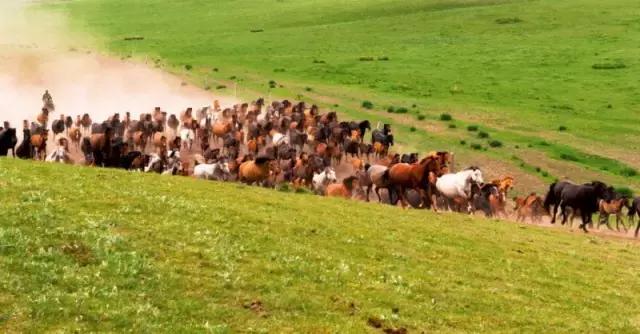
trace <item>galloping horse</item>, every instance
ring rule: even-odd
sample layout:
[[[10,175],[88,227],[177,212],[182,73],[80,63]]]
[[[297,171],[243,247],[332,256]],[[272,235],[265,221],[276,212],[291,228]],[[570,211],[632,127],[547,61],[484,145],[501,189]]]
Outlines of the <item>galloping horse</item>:
[[[423,205],[430,203],[433,210],[436,211],[435,202],[431,191],[429,174],[434,173],[439,174],[441,167],[439,159],[433,156],[429,156],[416,163],[412,164],[402,163],[395,164],[389,168],[388,173],[389,183],[397,193],[401,201],[403,208],[407,205],[406,190],[413,189],[419,192],[423,201]]]
[[[442,175],[436,182],[436,187],[439,193],[449,200],[464,200],[468,201],[472,198],[471,189],[472,184],[481,184],[484,182],[481,171],[476,167],[472,167],[457,173],[453,173]],[[471,213],[471,203],[467,201],[468,205],[468,212]]]

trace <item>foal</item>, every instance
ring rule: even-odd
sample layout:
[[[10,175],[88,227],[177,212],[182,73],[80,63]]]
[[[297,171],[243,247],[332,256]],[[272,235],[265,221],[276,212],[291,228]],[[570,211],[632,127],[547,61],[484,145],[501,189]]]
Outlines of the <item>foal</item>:
[[[616,217],[616,230],[620,231],[619,226],[621,224],[626,232],[627,228],[622,219],[622,209],[625,207],[629,207],[628,199],[624,197],[618,199],[614,199],[608,202],[604,200],[599,200],[599,214],[598,229],[603,223],[610,229],[612,229],[609,223],[609,216],[613,213]]]

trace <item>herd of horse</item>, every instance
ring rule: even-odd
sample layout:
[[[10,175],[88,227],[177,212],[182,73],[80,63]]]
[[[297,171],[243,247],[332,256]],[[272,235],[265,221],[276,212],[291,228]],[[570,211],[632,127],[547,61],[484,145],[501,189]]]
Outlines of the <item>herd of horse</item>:
[[[420,208],[471,213],[479,211],[490,217],[507,218],[508,193],[515,181],[509,176],[485,183],[481,170],[474,166],[455,172],[453,168],[453,153],[437,150],[420,157],[417,153],[401,154],[391,152],[395,137],[389,124],[373,127],[369,121],[340,121],[336,112],[321,113],[316,105],[309,106],[303,102],[277,101],[267,104],[261,99],[223,109],[216,100],[212,105],[195,110],[188,108],[177,115],[162,111],[159,107],[134,119],[130,113],[112,115],[105,120],[94,121],[88,113],[74,118],[62,115],[50,122],[54,104],[47,93],[42,110],[34,121],[23,121],[23,139],[18,142],[17,131],[6,122],[0,128],[0,156],[8,156],[10,150],[14,157],[64,163],[81,163],[85,165],[173,175],[191,176],[200,179],[239,182],[267,187],[278,187],[284,184],[297,188],[306,188],[320,195],[369,201],[374,193],[378,202]],[[625,207],[631,225],[636,215],[640,217],[640,198],[630,199],[616,192],[614,188],[598,181],[579,185],[565,180],[552,183],[544,199],[533,192],[527,197],[514,198],[516,219],[522,221],[541,222],[543,216],[550,215],[553,224],[560,209],[563,225],[578,216],[581,221],[580,227],[586,232],[594,214],[599,212],[598,229],[602,223],[610,228],[609,215],[616,215],[616,229],[627,228],[622,217]],[[338,178],[337,169],[347,166],[344,177]],[[640,229],[640,219],[635,230],[636,238]],[[364,140],[369,132],[370,141]]]

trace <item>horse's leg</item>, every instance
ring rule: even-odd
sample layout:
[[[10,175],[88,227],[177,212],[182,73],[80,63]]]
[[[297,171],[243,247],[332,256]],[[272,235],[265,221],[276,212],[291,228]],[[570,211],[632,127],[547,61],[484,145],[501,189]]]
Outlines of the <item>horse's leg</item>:
[[[378,202],[380,203],[381,201],[381,197],[379,191],[380,189],[381,188],[376,186],[374,190],[374,191],[376,194],[378,198]]]
[[[366,192],[366,202],[369,202],[370,201],[369,198],[372,186],[373,185],[369,185],[368,187],[367,185]]]
[[[634,235],[637,239],[638,235],[638,234],[640,230],[640,220],[639,218],[635,231]]]
[[[562,217],[562,225],[565,225],[567,220],[567,215],[566,208],[567,210],[566,204],[562,203],[560,206]],[[555,209],[554,212],[555,214]]]
[[[559,203],[555,203],[554,206],[552,215],[551,224],[555,224],[557,215],[558,207],[559,207]]]
[[[591,221],[591,220],[588,213],[585,212],[588,210],[581,209],[581,218],[582,224],[581,222],[580,228],[582,228],[585,233],[588,233],[587,226]]]
[[[601,225],[603,224],[604,218],[603,214],[604,213],[600,212],[598,217],[598,221],[597,228],[599,230]]]
[[[626,233],[628,230],[622,218],[622,210],[621,210],[616,213],[616,228],[619,232],[618,224],[622,225]]]
[[[405,196],[405,188],[401,186],[398,186],[396,190],[398,192],[398,196],[401,202],[402,207],[403,209],[406,208],[407,202],[407,200]]]

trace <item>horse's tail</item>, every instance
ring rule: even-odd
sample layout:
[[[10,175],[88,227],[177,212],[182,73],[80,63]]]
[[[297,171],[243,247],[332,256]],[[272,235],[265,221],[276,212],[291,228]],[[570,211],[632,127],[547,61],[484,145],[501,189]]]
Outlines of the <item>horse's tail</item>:
[[[550,185],[549,190],[545,198],[544,203],[544,208],[549,212],[550,212],[550,208],[553,204],[557,203],[557,198],[556,198],[554,189],[557,184],[557,182],[555,182]]]

